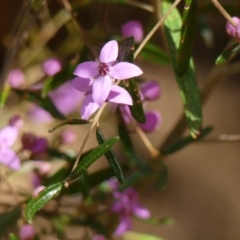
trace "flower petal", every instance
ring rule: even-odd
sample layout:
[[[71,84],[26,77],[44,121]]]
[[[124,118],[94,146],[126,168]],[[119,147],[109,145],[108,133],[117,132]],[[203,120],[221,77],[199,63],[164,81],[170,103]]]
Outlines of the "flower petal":
[[[114,232],[114,235],[119,236],[123,234],[127,231],[131,229],[132,227],[132,220],[130,216],[128,215],[124,215],[120,217],[120,222],[118,226]]]
[[[161,93],[161,91],[160,86],[158,82],[153,80],[151,80],[146,82],[142,84],[141,85],[141,91],[145,99],[149,101],[155,100],[159,98]]]
[[[111,90],[108,97],[106,98],[111,102],[117,103],[121,104],[132,105],[133,103],[132,99],[129,93],[123,88],[116,85],[112,85]]]
[[[4,127],[0,132],[0,144],[1,148],[4,147],[11,147],[15,142],[17,138],[18,134],[18,129],[14,127],[8,126]]]
[[[145,219],[150,218],[150,213],[148,209],[144,207],[139,204],[134,204],[133,209],[132,209],[135,216],[139,217],[140,218]]]
[[[95,77],[99,75],[99,71],[98,69],[99,63],[91,61],[87,61],[87,62],[80,63],[75,69],[73,74],[80,77],[85,78],[90,78]]]
[[[162,119],[161,114],[157,111],[150,111],[145,114],[146,118],[146,123],[142,124],[139,123],[139,125],[145,133],[146,132],[151,132],[155,130],[161,125]]]
[[[134,64],[126,62],[120,62],[110,68],[110,70],[109,74],[112,78],[120,80],[128,79],[134,77],[141,75],[143,73],[141,69],[137,66]]]
[[[99,108],[98,104],[96,102],[95,103],[91,94],[88,94],[84,100],[82,105],[81,112],[81,118],[87,120],[88,120],[93,113]]]
[[[118,44],[116,40],[112,40],[112,41],[107,42],[103,47],[101,50],[99,58],[100,62],[104,63],[108,63],[112,62],[116,60],[118,56]]]
[[[39,138],[38,137],[31,148],[32,153],[35,154],[40,154],[45,153],[48,147],[48,142],[46,138],[40,137]]]
[[[72,80],[71,79],[71,83],[72,87],[73,87],[78,90],[82,92],[86,92],[91,91],[92,87],[93,81],[88,78],[85,78],[77,77]]]
[[[93,100],[100,106],[105,102],[110,92],[112,86],[112,82],[111,78],[107,75],[105,76],[100,76],[96,79],[95,80],[93,84],[93,93],[92,91]]]
[[[14,151],[10,149],[6,148],[5,149],[1,149],[0,154],[0,163],[5,165],[9,167],[14,170],[19,170],[21,166],[20,159]]]

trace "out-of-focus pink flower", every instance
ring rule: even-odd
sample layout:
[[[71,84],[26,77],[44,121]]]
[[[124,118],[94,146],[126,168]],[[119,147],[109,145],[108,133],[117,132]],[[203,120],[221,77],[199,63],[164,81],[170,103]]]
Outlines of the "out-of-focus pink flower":
[[[17,138],[18,134],[18,129],[15,127],[7,126],[0,130],[0,163],[5,165],[13,169],[14,170],[18,170],[20,167],[21,166],[20,159],[16,153],[11,149],[10,148],[15,142]]]
[[[153,101],[159,99],[160,95],[161,95],[161,91],[160,86],[158,82],[154,80],[150,80],[142,84],[141,85],[140,90],[142,94],[143,98],[143,101]]]
[[[53,118],[50,113],[45,110],[36,104],[32,104],[29,110],[28,111],[28,115],[31,120],[35,122],[46,123],[53,121]]]
[[[138,195],[134,188],[128,187],[130,188],[128,188],[122,192],[114,191],[113,194],[115,201],[112,206],[111,208],[112,212],[119,214],[120,220],[119,224],[114,233],[117,236],[121,235],[128,231],[132,228],[132,216],[134,215],[140,218],[145,219],[146,219],[150,217],[150,213],[148,209],[139,204]]]
[[[162,123],[162,119],[161,115],[159,111],[149,111],[145,113],[146,121],[144,124],[140,124],[139,122],[139,125],[145,133],[146,132],[152,132],[156,130],[161,124]]]
[[[42,67],[42,68],[44,72],[47,76],[53,76],[57,73],[61,71],[62,67],[61,61],[59,59],[55,58],[51,58],[43,62]]]
[[[61,143],[65,144],[69,144],[74,142],[77,138],[77,136],[75,132],[71,130],[67,129],[65,130],[63,130],[60,136],[60,139]]]
[[[19,236],[21,240],[31,240],[33,239],[35,235],[35,231],[33,226],[30,224],[26,224],[22,226],[21,227],[19,230]]]
[[[44,189],[45,189],[45,186],[41,185],[39,186],[38,186],[34,189],[33,194],[33,196],[37,196],[39,193],[40,192]]]
[[[142,26],[141,22],[137,21],[130,21],[126,23],[122,26],[121,32],[123,37],[126,38],[133,36],[136,42],[138,43],[142,41],[144,36],[143,26]]]
[[[25,77],[23,73],[20,69],[16,68],[14,69],[12,69],[9,73],[7,81],[12,88],[19,88],[23,86],[25,82]]]
[[[234,26],[229,22],[227,20],[226,26],[226,30],[229,36],[230,35],[232,37],[240,38],[240,27],[239,23],[240,25],[240,20],[239,18],[234,16],[233,18],[232,16],[232,20],[236,23],[236,26]]]
[[[9,124],[11,127],[15,127],[19,130],[23,127],[24,123],[23,119],[20,117],[22,116],[16,115],[14,116],[9,120]]]
[[[48,143],[46,138],[40,137],[38,137],[31,133],[24,133],[22,137],[22,145],[24,149],[29,150],[34,154],[38,154],[45,153],[48,147]]]
[[[94,236],[93,236],[92,240],[107,240],[104,235],[98,234]]]

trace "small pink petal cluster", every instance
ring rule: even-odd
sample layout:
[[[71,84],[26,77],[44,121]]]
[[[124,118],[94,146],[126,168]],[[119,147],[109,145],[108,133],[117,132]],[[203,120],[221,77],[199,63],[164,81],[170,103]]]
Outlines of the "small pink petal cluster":
[[[229,22],[226,23],[226,30],[229,36],[230,35],[232,37],[234,37],[238,39],[239,41],[240,39],[240,18],[236,17],[232,17],[232,19],[236,24],[236,26],[234,26]]]
[[[15,89],[22,87],[24,85],[25,81],[25,76],[21,69],[17,68],[13,68],[15,69],[12,69],[9,73],[7,81],[12,88],[17,88]]]
[[[159,83],[154,80],[152,80],[146,82],[141,85],[140,90],[141,97],[143,102],[148,101],[152,101],[156,100],[160,97],[161,93],[161,89],[160,88]],[[151,110],[153,111],[148,111],[145,113],[146,119],[146,123],[142,124],[138,123],[138,124],[142,129],[145,132],[152,132],[154,131],[161,125],[162,119],[160,112],[156,110]],[[128,106],[124,105],[120,105],[120,109],[122,113],[123,118],[126,124],[130,124],[132,122],[133,118],[130,111]]]
[[[99,60],[85,62],[78,65],[73,73],[78,77],[72,80],[72,86],[78,90],[85,93],[86,97],[82,105],[81,111],[81,115],[82,119],[89,119],[92,114],[99,108],[100,108],[105,101],[107,101],[119,104],[123,104],[132,105],[132,100],[130,95],[125,89],[120,87],[115,84],[116,80],[123,80],[137,76],[142,75],[142,70],[137,66],[131,63],[127,62],[118,62],[117,59],[119,50],[117,41],[113,40],[106,43],[101,50]]]
[[[132,216],[134,215],[138,217],[143,219],[147,219],[150,218],[150,213],[148,209],[139,204],[138,194],[134,188],[130,187],[128,188],[122,192],[116,191],[113,192],[113,195],[116,201],[112,204],[111,211],[115,213],[119,214],[120,220],[119,224],[114,233],[117,236],[119,236],[130,230],[132,227]]]
[[[77,136],[75,132],[69,129],[64,129],[66,130],[63,130],[59,138],[61,144],[69,144],[74,142],[77,138]]]
[[[14,116],[10,121],[10,125],[5,127],[0,130],[0,164],[6,165],[7,166],[14,170],[18,170],[21,166],[21,162],[19,157],[18,156],[11,148],[14,144],[17,139],[19,132],[19,128],[21,124],[17,124],[21,121],[19,116]],[[18,119],[18,121],[15,120]]]
[[[60,72],[62,68],[62,64],[60,60],[57,58],[50,58],[43,62],[42,67],[44,73],[48,76],[53,76],[59,72]]]
[[[129,21],[124,24],[121,29],[121,33],[124,38],[133,37],[134,37],[135,42],[138,43],[142,41],[144,36],[143,26],[142,26],[141,22],[135,20],[133,21]]]
[[[19,231],[19,236],[21,240],[30,240],[34,239],[35,234],[35,230],[33,226],[34,225],[28,224],[26,224],[22,226],[21,227]]]

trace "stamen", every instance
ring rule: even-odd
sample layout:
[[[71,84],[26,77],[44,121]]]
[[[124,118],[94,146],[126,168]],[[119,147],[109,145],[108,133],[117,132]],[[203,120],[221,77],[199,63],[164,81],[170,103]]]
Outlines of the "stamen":
[[[99,67],[99,71],[100,75],[102,75],[103,76],[108,74],[109,70],[109,66],[105,63],[100,63],[98,69]]]

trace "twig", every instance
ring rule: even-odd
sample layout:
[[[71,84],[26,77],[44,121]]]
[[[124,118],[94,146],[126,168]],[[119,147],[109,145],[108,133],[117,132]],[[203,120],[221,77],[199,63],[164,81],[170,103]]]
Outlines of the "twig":
[[[137,49],[134,54],[134,58],[136,58],[141,51],[156,31],[161,25],[167,17],[172,11],[180,2],[182,0],[175,0],[175,1],[169,9],[164,15],[157,23],[148,34],[141,43]]]

